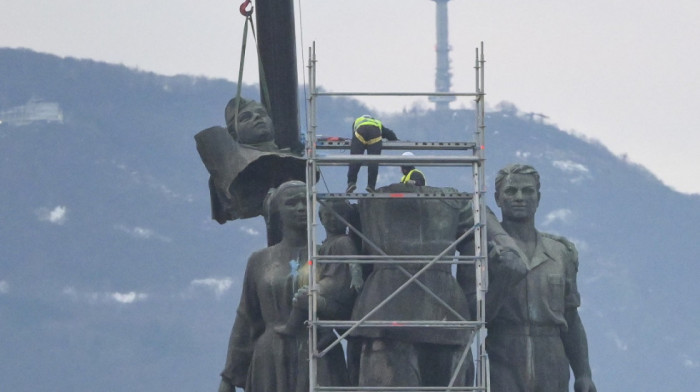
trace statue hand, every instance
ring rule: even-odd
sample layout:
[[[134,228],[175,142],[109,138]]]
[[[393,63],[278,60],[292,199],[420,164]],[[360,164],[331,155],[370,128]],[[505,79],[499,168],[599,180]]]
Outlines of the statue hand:
[[[493,241],[488,241],[488,257],[494,261],[493,263],[489,263],[489,269],[498,267],[499,270],[507,270],[514,274],[524,277],[527,272],[527,268],[517,252],[515,250],[501,246]]]
[[[235,392],[235,387],[229,383],[226,379],[222,379],[219,386],[218,392]]]
[[[598,392],[590,376],[584,376],[576,379],[574,385],[574,392]]]
[[[503,249],[500,245],[497,244],[493,241],[488,241],[487,245],[488,255],[490,259],[499,257],[500,256]]]
[[[360,292],[364,284],[364,280],[362,276],[362,271],[358,268],[359,269],[355,269],[351,270],[351,280],[350,287],[356,291],[358,293]]]
[[[308,286],[305,285],[300,288],[297,291],[294,295],[292,302],[293,306],[303,309],[308,309],[308,303],[309,291]]]

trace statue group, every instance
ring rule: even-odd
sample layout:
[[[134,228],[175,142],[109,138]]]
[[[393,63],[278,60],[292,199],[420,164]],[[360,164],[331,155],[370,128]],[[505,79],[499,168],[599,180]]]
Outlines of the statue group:
[[[252,254],[248,260],[240,300],[231,334],[219,391],[232,391],[237,387],[249,392],[309,392],[308,330],[304,327],[309,301],[306,186],[300,173],[288,165],[285,173],[246,178],[247,184],[237,182],[247,166],[263,159],[296,160],[268,144],[263,149],[245,142],[265,140],[249,134],[268,134],[271,123],[266,122],[260,104],[247,103],[242,110],[252,110],[258,121],[240,112],[225,131],[234,146],[215,153],[219,157],[204,156],[217,149],[207,143],[222,138],[222,131],[196,137],[200,154],[210,173],[213,218],[230,219],[260,212],[265,218],[268,229],[268,246]],[[495,199],[503,217],[500,222],[490,210],[487,214],[487,237],[489,241],[489,290],[486,295],[486,348],[489,358],[491,392],[568,392],[571,370],[574,375],[575,392],[597,392],[591,377],[586,334],[578,314],[580,298],[577,288],[578,255],[573,244],[564,238],[537,231],[534,222],[540,199],[540,177],[534,167],[515,163],[499,170],[495,183]],[[318,214],[327,233],[318,255],[377,255],[390,260],[376,264],[326,263],[316,265],[317,317],[328,320],[381,321],[401,320],[454,321],[474,320],[476,302],[475,265],[460,264],[454,273],[450,263],[423,264],[401,262],[397,256],[450,254],[473,255],[474,245],[470,229],[474,226],[471,202],[460,200],[365,198],[353,205],[346,201],[324,201]],[[335,345],[317,361],[317,385],[370,387],[471,386],[474,380],[474,366],[468,346],[471,332],[457,328],[360,326],[347,332],[346,346]],[[457,190],[399,183],[376,189],[381,193],[448,192]],[[336,331],[320,328],[317,342],[321,351],[337,339]],[[251,149],[255,152],[237,163],[228,154]],[[348,231],[348,222],[357,222],[362,241]],[[234,188],[255,189],[255,197]],[[237,176],[229,174],[234,165]],[[267,187],[264,197],[259,189]]]

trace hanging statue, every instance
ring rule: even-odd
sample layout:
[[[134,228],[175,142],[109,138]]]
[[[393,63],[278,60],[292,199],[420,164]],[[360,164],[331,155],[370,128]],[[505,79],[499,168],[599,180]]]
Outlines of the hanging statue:
[[[275,129],[267,110],[258,102],[241,98],[237,103],[235,97],[226,105],[225,116],[227,128],[217,126],[208,128],[195,135],[197,149],[204,164],[210,174],[209,185],[211,198],[212,218],[222,224],[230,220],[250,218],[260,215],[262,211],[262,203],[268,190],[290,180],[305,180],[306,173],[305,160],[288,149],[280,150],[275,142]]]

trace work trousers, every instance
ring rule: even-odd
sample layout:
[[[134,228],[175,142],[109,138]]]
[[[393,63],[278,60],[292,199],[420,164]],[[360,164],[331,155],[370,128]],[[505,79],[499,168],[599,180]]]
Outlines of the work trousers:
[[[370,144],[365,144],[361,141],[353,134],[350,146],[350,155],[362,155],[366,150],[368,155],[381,155],[382,143],[381,139],[377,142]],[[381,136],[381,131],[378,127],[372,126],[362,126],[358,128],[357,132],[367,141]],[[378,174],[378,164],[367,164],[368,172],[368,187],[375,188]],[[347,183],[357,183],[358,173],[362,164],[360,163],[353,163],[349,165],[347,177],[348,178]]]
[[[405,342],[392,339],[363,339],[359,376],[359,386],[448,386],[463,353],[464,347],[459,345],[447,345],[441,344]],[[473,384],[473,365],[471,353],[469,354],[459,369],[453,386],[464,386]]]

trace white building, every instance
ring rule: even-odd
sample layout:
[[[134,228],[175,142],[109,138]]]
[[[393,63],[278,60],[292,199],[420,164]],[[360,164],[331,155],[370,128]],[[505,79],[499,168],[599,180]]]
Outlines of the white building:
[[[6,124],[18,126],[25,125],[38,121],[63,123],[63,113],[58,103],[54,102],[48,102],[32,98],[24,105],[19,106],[0,111],[0,124]]]

